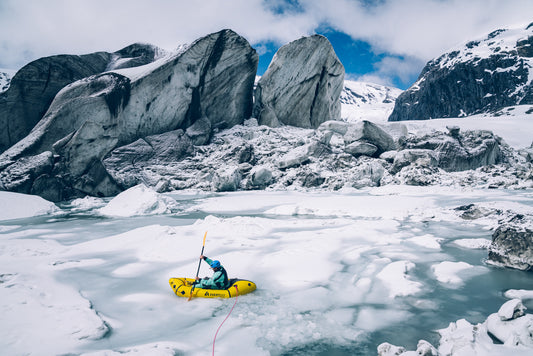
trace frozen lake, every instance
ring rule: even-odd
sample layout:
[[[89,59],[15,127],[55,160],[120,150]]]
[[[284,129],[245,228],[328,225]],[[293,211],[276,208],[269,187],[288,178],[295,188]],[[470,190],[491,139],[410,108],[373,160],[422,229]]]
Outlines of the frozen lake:
[[[388,342],[414,350],[420,338],[437,345],[440,337],[436,331],[463,317],[473,324],[483,321],[507,300],[502,293],[510,289],[532,289],[532,273],[499,268],[485,264],[487,242],[491,236],[495,221],[462,219],[454,208],[470,204],[529,213],[533,212],[533,191],[468,190],[434,187],[387,187],[332,193],[300,192],[174,193],[161,196],[166,213],[150,214],[157,210],[146,209],[146,196],[129,195],[130,216],[113,216],[113,209],[99,210],[108,200],[88,199],[67,205],[48,215],[0,221],[0,270],[1,350],[10,355],[90,354],[98,355],[118,353],[206,355],[211,353],[215,332],[233,306],[234,299],[188,299],[175,296],[167,283],[170,277],[194,277],[205,231],[207,235],[205,255],[222,262],[231,276],[253,280],[259,288],[254,293],[239,297],[234,310],[220,331],[216,340],[216,355],[375,355],[378,344]],[[199,275],[211,275],[205,263]],[[533,300],[523,301],[528,308],[533,308]]]

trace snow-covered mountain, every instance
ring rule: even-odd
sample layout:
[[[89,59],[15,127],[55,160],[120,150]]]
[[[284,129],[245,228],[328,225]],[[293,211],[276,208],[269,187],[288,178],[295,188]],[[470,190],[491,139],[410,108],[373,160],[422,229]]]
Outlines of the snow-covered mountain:
[[[13,70],[0,68],[0,93],[6,91],[9,87],[11,80],[14,75],[16,71]]]
[[[400,89],[377,84],[358,81],[345,80],[343,89],[340,96],[341,106],[341,117],[343,121],[352,122],[363,120],[367,120],[375,122],[385,122],[393,110],[396,99],[403,92]]]
[[[482,38],[469,41],[428,62],[418,79],[411,87],[399,96],[389,121],[416,120],[449,117],[462,117],[479,113],[494,112],[508,106],[533,104],[533,23],[528,26],[495,30]]]

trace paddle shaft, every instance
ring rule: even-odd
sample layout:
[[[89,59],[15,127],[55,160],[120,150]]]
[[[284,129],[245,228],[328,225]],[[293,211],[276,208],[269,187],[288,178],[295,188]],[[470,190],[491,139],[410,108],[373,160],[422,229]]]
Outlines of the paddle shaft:
[[[201,251],[201,255],[203,255],[204,250],[205,246],[206,236],[207,234],[207,230],[204,235],[203,242],[202,250]],[[200,258],[198,266],[195,280],[198,278],[202,260]],[[192,285],[190,296],[188,300],[191,300],[193,295],[193,292],[195,288],[195,286],[193,283],[193,287]]]

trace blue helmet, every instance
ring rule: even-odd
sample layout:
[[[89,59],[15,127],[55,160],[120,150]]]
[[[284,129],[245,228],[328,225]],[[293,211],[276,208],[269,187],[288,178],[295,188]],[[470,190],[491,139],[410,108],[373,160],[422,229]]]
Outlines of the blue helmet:
[[[217,268],[221,267],[221,265],[219,261],[218,260],[214,260],[213,262],[212,260],[211,266],[210,264],[211,268]]]

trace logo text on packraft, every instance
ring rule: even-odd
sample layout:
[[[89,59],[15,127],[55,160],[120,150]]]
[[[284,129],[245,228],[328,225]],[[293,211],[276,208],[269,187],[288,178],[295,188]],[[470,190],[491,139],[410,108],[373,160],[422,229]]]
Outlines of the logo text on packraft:
[[[205,292],[205,296],[208,297],[221,297],[225,296],[223,294],[213,293],[210,294],[209,292]]]

